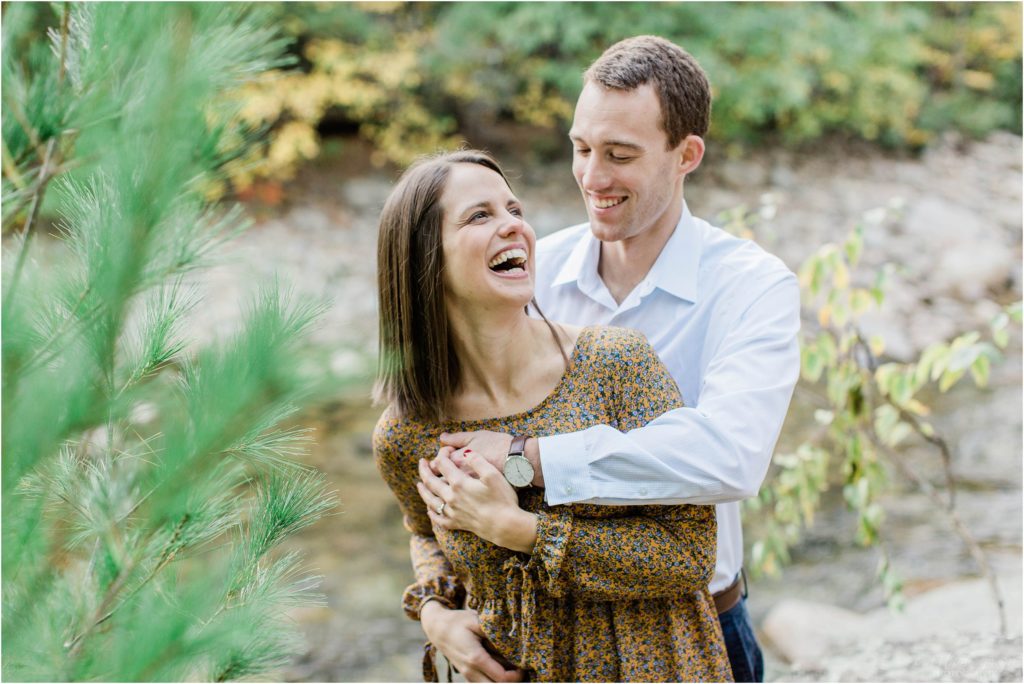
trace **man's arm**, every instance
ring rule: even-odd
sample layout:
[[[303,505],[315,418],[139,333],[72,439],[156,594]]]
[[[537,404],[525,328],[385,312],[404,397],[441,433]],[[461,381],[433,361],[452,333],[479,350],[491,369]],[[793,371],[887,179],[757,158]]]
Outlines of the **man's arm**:
[[[669,411],[645,426],[625,433],[603,424],[579,432],[528,440],[526,456],[531,457],[531,442],[537,442],[535,470],[541,472],[549,505],[583,502],[604,504],[655,503],[715,504],[739,500],[756,494],[766,473],[799,373],[799,286],[792,274],[764,291],[739,316],[718,347],[705,372],[698,405]],[[511,437],[491,433],[464,433],[443,438],[442,443],[460,447],[468,445],[493,463],[503,462]]]

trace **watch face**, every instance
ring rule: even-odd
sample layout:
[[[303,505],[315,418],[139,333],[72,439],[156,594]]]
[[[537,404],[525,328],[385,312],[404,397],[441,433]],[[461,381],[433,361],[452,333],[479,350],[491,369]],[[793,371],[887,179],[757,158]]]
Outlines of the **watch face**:
[[[507,481],[515,487],[524,487],[528,485],[532,482],[534,475],[534,469],[528,460],[522,455],[509,456],[504,465],[503,472]]]

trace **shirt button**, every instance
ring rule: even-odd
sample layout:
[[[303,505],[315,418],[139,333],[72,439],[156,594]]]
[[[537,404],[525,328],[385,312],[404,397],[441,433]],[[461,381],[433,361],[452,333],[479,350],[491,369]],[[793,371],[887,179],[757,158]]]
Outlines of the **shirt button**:
[[[642,496],[646,496],[648,493],[648,491],[646,487],[641,487],[639,490],[639,494]]]
[[[573,490],[572,486],[566,485],[564,489],[565,494],[572,494]]]

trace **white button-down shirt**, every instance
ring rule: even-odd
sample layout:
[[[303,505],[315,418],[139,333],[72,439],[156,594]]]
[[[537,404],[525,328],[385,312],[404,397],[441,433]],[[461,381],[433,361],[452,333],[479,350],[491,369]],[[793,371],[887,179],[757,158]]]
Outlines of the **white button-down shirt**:
[[[549,505],[582,502],[605,504],[662,503],[717,504],[718,550],[716,571],[710,587],[713,593],[728,587],[742,567],[743,547],[739,500],[755,495],[764,479],[799,373],[799,286],[793,273],[779,260],[750,241],[739,239],[691,215],[685,205],[679,224],[644,280],[618,305],[597,273],[601,246],[586,223],[563,230],[538,241],[536,299],[549,319],[577,325],[615,325],[643,332],[680,387],[685,407],[667,413],[644,427],[623,434],[610,426],[597,426],[575,433],[541,438],[538,443]]]

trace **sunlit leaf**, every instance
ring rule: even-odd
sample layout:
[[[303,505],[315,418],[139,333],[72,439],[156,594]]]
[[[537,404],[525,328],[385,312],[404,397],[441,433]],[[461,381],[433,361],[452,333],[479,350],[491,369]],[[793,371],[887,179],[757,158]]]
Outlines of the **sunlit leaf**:
[[[970,366],[970,371],[974,379],[977,386],[982,387],[987,386],[989,378],[991,364],[988,355],[980,354]]]

